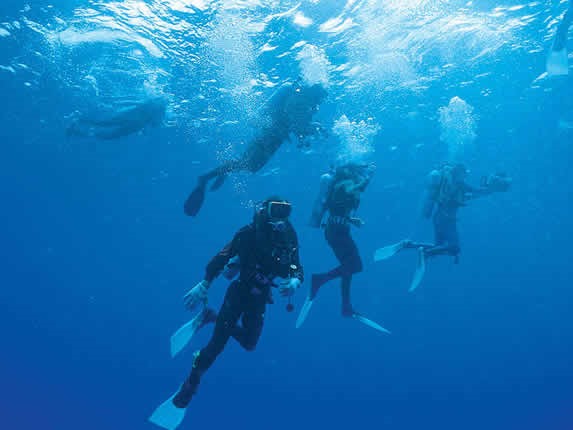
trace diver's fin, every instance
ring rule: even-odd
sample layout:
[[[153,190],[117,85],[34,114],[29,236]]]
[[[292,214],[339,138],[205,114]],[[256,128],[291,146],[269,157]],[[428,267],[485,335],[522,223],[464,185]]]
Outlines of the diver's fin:
[[[313,304],[313,300],[309,297],[307,297],[299,315],[296,322],[296,328],[300,328],[305,321],[310,311]]]
[[[201,208],[203,204],[205,197],[205,193],[206,183],[200,183],[193,191],[189,196],[186,201],[184,207],[184,211],[186,215],[193,217],[197,215]]]
[[[404,248],[404,242],[402,241],[395,244],[380,248],[375,251],[374,257],[374,261],[379,261],[387,259],[393,256],[397,253]]]
[[[156,409],[149,418],[149,421],[154,424],[167,430],[175,430],[180,424],[184,418],[186,410],[185,408],[177,408],[173,403],[173,399],[176,395],[173,395]]]
[[[216,321],[216,313],[211,309],[205,308],[196,316],[178,329],[170,338],[170,346],[171,356],[174,357],[188,344],[196,332],[206,324]]]
[[[424,276],[426,268],[426,258],[424,248],[420,247],[418,250],[418,259],[414,276],[409,289],[409,293],[413,291],[418,287],[422,280]]]
[[[352,317],[358,321],[374,329],[383,333],[390,334],[392,333],[377,323],[357,313],[353,313]]]
[[[568,75],[569,64],[568,63],[568,53],[566,47],[558,51],[551,50],[547,59],[546,66],[546,70],[549,76],[564,76]]]
[[[223,174],[218,176],[217,176],[210,188],[210,191],[215,191],[219,189],[224,183],[227,177],[227,175]]]

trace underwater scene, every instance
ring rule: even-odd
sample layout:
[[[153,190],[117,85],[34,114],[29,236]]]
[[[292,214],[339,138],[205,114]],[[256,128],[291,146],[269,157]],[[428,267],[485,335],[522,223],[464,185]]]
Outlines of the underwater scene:
[[[202,429],[573,430],[573,211],[573,53],[573,0],[92,0],[3,0],[0,4],[0,87],[4,105],[0,120],[0,243],[0,376],[2,383],[0,430]]]

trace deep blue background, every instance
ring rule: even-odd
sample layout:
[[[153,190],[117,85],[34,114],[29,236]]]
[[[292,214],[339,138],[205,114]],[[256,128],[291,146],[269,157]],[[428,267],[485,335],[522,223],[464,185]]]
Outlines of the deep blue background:
[[[416,257],[408,252],[375,266],[370,259],[374,249],[414,233],[423,240],[431,237],[430,227],[416,216],[426,172],[444,157],[431,144],[440,138],[436,121],[399,126],[387,112],[378,118],[387,127],[380,139],[404,141],[421,135],[430,148],[414,157],[410,151],[376,151],[377,174],[363,201],[360,214],[368,224],[354,234],[365,262],[365,272],[355,278],[353,293],[356,308],[389,328],[394,334],[386,337],[339,316],[339,287],[325,288],[303,328],[294,330],[295,314],[287,314],[281,301],[269,309],[265,330],[256,353],[245,353],[232,342],[206,377],[182,427],[273,429],[301,428],[472,429],[535,429],[570,430],[573,426],[573,350],[571,238],[572,133],[557,128],[557,119],[572,108],[571,79],[562,79],[535,93],[500,92],[497,99],[480,109],[479,89],[456,89],[423,96],[441,106],[455,94],[471,100],[480,114],[476,154],[471,161],[471,179],[476,183],[481,175],[503,168],[515,178],[512,192],[475,202],[461,212],[463,255],[457,267],[447,259],[432,261],[423,284],[413,295],[406,292]],[[0,331],[1,429],[71,430],[152,428],[145,417],[178,386],[190,368],[191,351],[171,361],[167,338],[188,317],[181,304],[181,295],[203,276],[204,264],[251,216],[251,210],[240,205],[229,185],[211,196],[197,220],[183,217],[182,203],[199,173],[216,162],[206,147],[183,144],[187,135],[178,128],[160,129],[114,142],[67,142],[48,105],[63,113],[73,109],[60,91],[47,85],[30,92],[4,73],[0,82],[4,108],[1,118],[0,171]],[[304,155],[290,147],[276,155],[269,168],[282,166],[280,175],[251,177],[247,188],[255,200],[278,190],[294,202],[293,221],[299,232],[306,274],[331,268],[336,262],[320,233],[305,226],[319,176],[329,163],[318,154]],[[507,66],[503,73],[523,73],[514,79],[531,82],[543,68],[543,52],[516,60],[522,67]],[[211,302],[219,304],[226,285],[221,279],[213,286]],[[21,5],[5,3],[0,11],[14,17]],[[208,340],[209,329],[197,337],[196,347]],[[306,290],[296,298],[298,311]]]

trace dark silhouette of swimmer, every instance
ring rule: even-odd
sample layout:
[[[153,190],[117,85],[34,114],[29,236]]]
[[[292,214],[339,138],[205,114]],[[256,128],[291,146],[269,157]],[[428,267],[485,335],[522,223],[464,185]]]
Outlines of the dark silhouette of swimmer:
[[[167,104],[166,100],[160,97],[154,97],[121,109],[113,113],[110,117],[102,119],[98,119],[87,116],[82,116],[75,118],[67,130],[67,136],[93,137],[105,140],[110,140],[120,138],[140,131],[148,126],[160,126],[164,118]]]
[[[266,123],[257,137],[250,142],[245,151],[240,157],[228,161],[199,177],[197,185],[186,201],[184,207],[185,213],[190,216],[196,216],[201,208],[204,201],[206,187],[211,180],[215,180],[210,189],[213,192],[221,187],[227,175],[233,172],[244,171],[255,173],[263,167],[292,133],[302,142],[307,137],[319,133],[323,130],[316,123],[312,121],[320,103],[324,100],[327,94],[323,86],[319,84],[310,86],[298,83],[287,83],[282,85],[265,105],[264,112]]]
[[[568,31],[573,21],[573,2],[570,1],[568,9],[565,14],[559,26],[555,37],[554,44],[552,49],[555,51],[561,51],[566,47]]]
[[[568,61],[567,39],[570,26],[573,22],[573,2],[569,1],[568,9],[564,15],[558,27],[553,44],[546,63],[546,69],[549,76],[563,76],[568,75],[569,66]]]
[[[454,262],[458,262],[459,255],[461,251],[457,225],[457,214],[459,209],[466,206],[469,201],[495,193],[506,192],[510,189],[513,180],[504,173],[493,174],[482,178],[480,186],[472,186],[466,182],[467,170],[463,164],[454,164],[446,163],[439,169],[433,170],[430,174],[423,207],[423,217],[433,220],[435,243],[419,243],[407,240],[377,250],[375,256],[376,261],[387,259],[403,249],[418,249],[418,259],[414,278],[410,287],[410,291],[415,290],[421,282],[425,272],[427,258],[443,255],[448,255],[454,257]]]

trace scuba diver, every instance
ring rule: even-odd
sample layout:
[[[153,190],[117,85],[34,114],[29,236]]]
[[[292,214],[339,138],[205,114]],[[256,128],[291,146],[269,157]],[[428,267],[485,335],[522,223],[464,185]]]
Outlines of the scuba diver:
[[[289,137],[291,133],[297,137],[301,146],[304,139],[310,136],[319,134],[323,132],[322,128],[316,123],[312,121],[314,114],[318,111],[318,107],[328,94],[322,85],[318,84],[310,86],[297,82],[283,84],[265,105],[264,112],[266,125],[257,137],[249,143],[244,153],[238,158],[230,160],[199,177],[197,185],[184,204],[184,212],[189,216],[196,216],[202,207],[205,197],[205,191],[209,181],[214,180],[209,190],[214,191],[220,188],[228,175],[233,172],[244,171],[255,173],[259,171]]]
[[[160,126],[166,114],[167,101],[161,97],[152,97],[141,102],[133,104],[116,112],[110,117],[106,119],[97,119],[86,116],[75,117],[67,129],[67,136],[92,137],[104,140],[111,140],[126,136],[140,131],[149,126]]]
[[[467,171],[463,164],[446,164],[438,170],[433,170],[429,176],[429,182],[423,207],[423,216],[428,219],[433,217],[435,243],[431,244],[414,242],[407,240],[377,250],[374,259],[378,261],[389,258],[403,249],[418,249],[418,260],[416,270],[409,291],[413,291],[419,286],[425,273],[426,263],[426,258],[442,255],[449,255],[454,257],[454,262],[457,263],[459,259],[460,247],[457,225],[457,213],[459,208],[465,206],[469,200],[499,192],[505,192],[509,190],[512,180],[503,173],[495,174],[482,178],[480,187],[472,187],[466,183]]]
[[[340,264],[335,268],[328,272],[312,275],[311,289],[296,323],[297,328],[303,324],[320,289],[323,285],[337,278],[341,278],[342,312],[343,317],[352,317],[382,332],[389,333],[389,331],[372,321],[355,312],[351,303],[351,283],[353,275],[362,271],[362,261],[355,243],[350,233],[351,226],[361,227],[364,223],[361,219],[354,216],[354,212],[358,209],[361,194],[366,190],[374,173],[374,166],[350,163],[340,166],[335,170],[321,176],[320,191],[313,208],[310,225],[315,228],[325,227],[325,237]],[[328,213],[325,224],[321,225],[326,213]]]
[[[568,75],[568,71],[569,67],[568,63],[567,40],[568,32],[572,22],[573,22],[573,2],[569,0],[569,5],[568,9],[564,15],[562,20],[558,27],[554,41],[549,55],[547,59],[546,69],[549,76],[559,76]]]
[[[223,350],[228,340],[232,337],[247,351],[254,351],[262,331],[267,303],[273,303],[271,289],[276,286],[282,296],[290,299],[287,311],[293,310],[290,300],[303,281],[303,269],[300,263],[297,234],[289,220],[292,205],[282,198],[274,196],[257,205],[252,223],[239,230],[232,239],[207,265],[205,278],[194,287],[185,295],[184,300],[187,308],[193,310],[200,305],[204,305],[201,314],[177,332],[175,342],[188,342],[195,330],[215,320],[215,327],[211,338],[207,345],[195,354],[190,374],[176,393],[156,409],[149,419],[155,424],[168,430],[174,430],[183,420],[187,406],[196,392],[202,377]],[[213,280],[224,271],[231,272],[227,277],[239,276],[228,287],[223,304],[218,314],[206,307],[208,290]],[[172,337],[172,354],[182,349],[185,344],[175,345]],[[181,330],[187,330],[189,335],[181,335]]]

